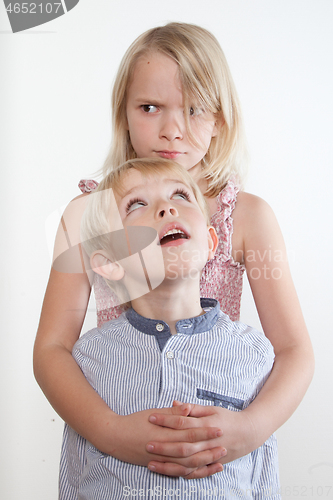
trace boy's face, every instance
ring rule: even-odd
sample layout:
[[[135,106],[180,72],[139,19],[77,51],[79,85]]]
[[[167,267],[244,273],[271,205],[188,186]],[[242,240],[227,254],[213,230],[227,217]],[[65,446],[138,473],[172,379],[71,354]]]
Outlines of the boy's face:
[[[190,187],[170,172],[149,176],[144,176],[134,168],[126,173],[122,182],[124,189],[121,195],[115,195],[124,228],[134,226],[147,226],[157,231],[156,245],[150,246],[150,254],[148,258],[151,269],[161,272],[159,268],[161,250],[163,256],[165,277],[171,280],[179,278],[200,278],[200,273],[208,259],[213,258],[217,244],[217,238],[214,228],[207,226],[206,220]],[[135,270],[125,270],[125,274],[135,272]]]

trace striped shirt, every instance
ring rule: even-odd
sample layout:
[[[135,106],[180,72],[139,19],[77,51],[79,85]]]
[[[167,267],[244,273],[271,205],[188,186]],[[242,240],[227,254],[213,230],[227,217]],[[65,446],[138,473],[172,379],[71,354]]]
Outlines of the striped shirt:
[[[171,407],[173,400],[206,405],[218,405],[233,411],[240,411],[248,406],[257,395],[270,373],[274,359],[273,347],[265,336],[247,325],[232,321],[220,311],[218,302],[213,299],[200,299],[205,315],[179,321],[176,325],[177,335],[171,335],[169,327],[165,322],[142,317],[131,308],[119,318],[90,331],[82,336],[74,346],[73,356],[89,382],[114,412],[124,415],[152,408]],[[165,476],[151,472],[145,467],[129,464],[102,453],[65,424],[60,470],[60,500],[77,500],[162,499],[257,499],[280,500],[276,438],[273,434],[258,450],[225,465],[223,471],[207,478],[189,480]]]

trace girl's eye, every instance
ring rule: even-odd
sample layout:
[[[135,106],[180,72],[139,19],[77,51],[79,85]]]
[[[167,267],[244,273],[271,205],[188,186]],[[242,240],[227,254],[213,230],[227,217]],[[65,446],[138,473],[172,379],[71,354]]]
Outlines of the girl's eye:
[[[203,113],[203,109],[202,108],[190,107],[190,108],[189,112],[190,116],[198,116],[202,114]]]
[[[185,200],[190,201],[190,197],[189,193],[182,189],[177,189],[173,195],[172,198],[175,199],[181,199]]]
[[[129,201],[126,206],[126,214],[128,214],[142,207],[143,206],[145,206],[145,204],[142,200],[136,199]]]
[[[157,106],[148,104],[141,106],[144,112],[149,113],[155,113],[157,110]]]

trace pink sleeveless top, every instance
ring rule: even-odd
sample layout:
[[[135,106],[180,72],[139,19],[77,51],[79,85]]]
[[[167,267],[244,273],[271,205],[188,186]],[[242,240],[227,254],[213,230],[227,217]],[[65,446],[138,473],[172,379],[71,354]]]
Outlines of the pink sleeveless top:
[[[229,180],[226,186],[219,194],[216,199],[217,201],[218,209],[211,219],[211,223],[215,228],[218,234],[219,242],[215,257],[207,263],[203,270],[200,285],[201,297],[215,298],[220,302],[221,310],[229,316],[231,320],[235,321],[239,320],[240,310],[240,306],[245,266],[233,260],[231,253],[232,248],[231,243],[233,228],[232,212],[235,206],[237,196],[239,189],[233,180]],[[93,286],[95,295],[97,311],[97,323],[99,328],[104,323],[112,319],[119,317],[123,310],[116,296],[107,285],[102,277],[95,273]],[[83,193],[94,191],[98,185],[97,181],[89,180],[80,180],[79,187]]]

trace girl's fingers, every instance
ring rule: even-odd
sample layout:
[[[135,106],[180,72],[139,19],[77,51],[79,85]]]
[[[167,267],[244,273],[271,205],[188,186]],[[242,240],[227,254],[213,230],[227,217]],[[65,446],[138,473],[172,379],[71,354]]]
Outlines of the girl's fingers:
[[[223,471],[223,465],[219,463],[215,463],[197,469],[185,477],[185,479],[195,479],[204,478]]]
[[[169,462],[151,461],[148,465],[149,470],[165,475],[174,476],[178,476],[190,478],[195,478],[206,477],[217,472],[219,472],[223,469],[222,465],[216,462],[226,455],[226,450],[220,447],[219,447],[204,451],[183,459],[177,460],[177,462]],[[186,477],[190,475],[192,477]]]
[[[175,418],[174,422],[176,422],[177,427],[171,427],[174,428],[186,428],[187,423],[189,427],[202,425],[202,423],[193,421],[193,417],[197,418],[214,415],[216,412],[216,407],[209,405],[210,406],[184,403],[174,400],[172,408],[165,409],[161,412],[156,413],[152,413],[149,418],[149,421],[154,424],[169,427],[165,422],[167,422],[166,418],[172,415],[175,416],[183,417],[179,419],[179,423]],[[192,423],[189,422],[185,417],[192,417]]]
[[[216,407],[212,405],[203,405],[193,404],[192,406],[191,404],[191,409],[189,415],[190,417],[194,417],[198,418],[203,417],[214,415],[216,412]]]
[[[188,468],[172,463],[167,463],[153,462],[147,467],[152,471],[157,473],[169,476],[179,477],[183,477],[186,479],[193,479],[204,478],[210,476],[223,470],[223,466],[218,463],[212,464],[195,469]]]
[[[183,404],[183,403],[177,400],[174,400],[173,403],[173,407],[180,406]]]
[[[190,429],[203,426],[204,422],[196,418],[187,417],[186,415],[182,414],[173,414],[155,413],[150,415],[148,419],[150,423],[164,427],[175,429]]]
[[[148,469],[153,472],[168,476],[177,477],[185,477],[194,472],[196,469],[184,467],[184,466],[173,463],[163,462],[150,462],[148,465]]]
[[[177,458],[188,457],[199,452],[214,448],[218,445],[216,438],[220,437],[222,434],[220,430],[215,428],[199,428],[183,432],[178,436],[181,441],[169,442],[158,442],[152,441],[146,444],[146,450],[150,453],[157,455],[161,455],[165,457],[179,457]],[[206,462],[206,464],[211,462]]]

